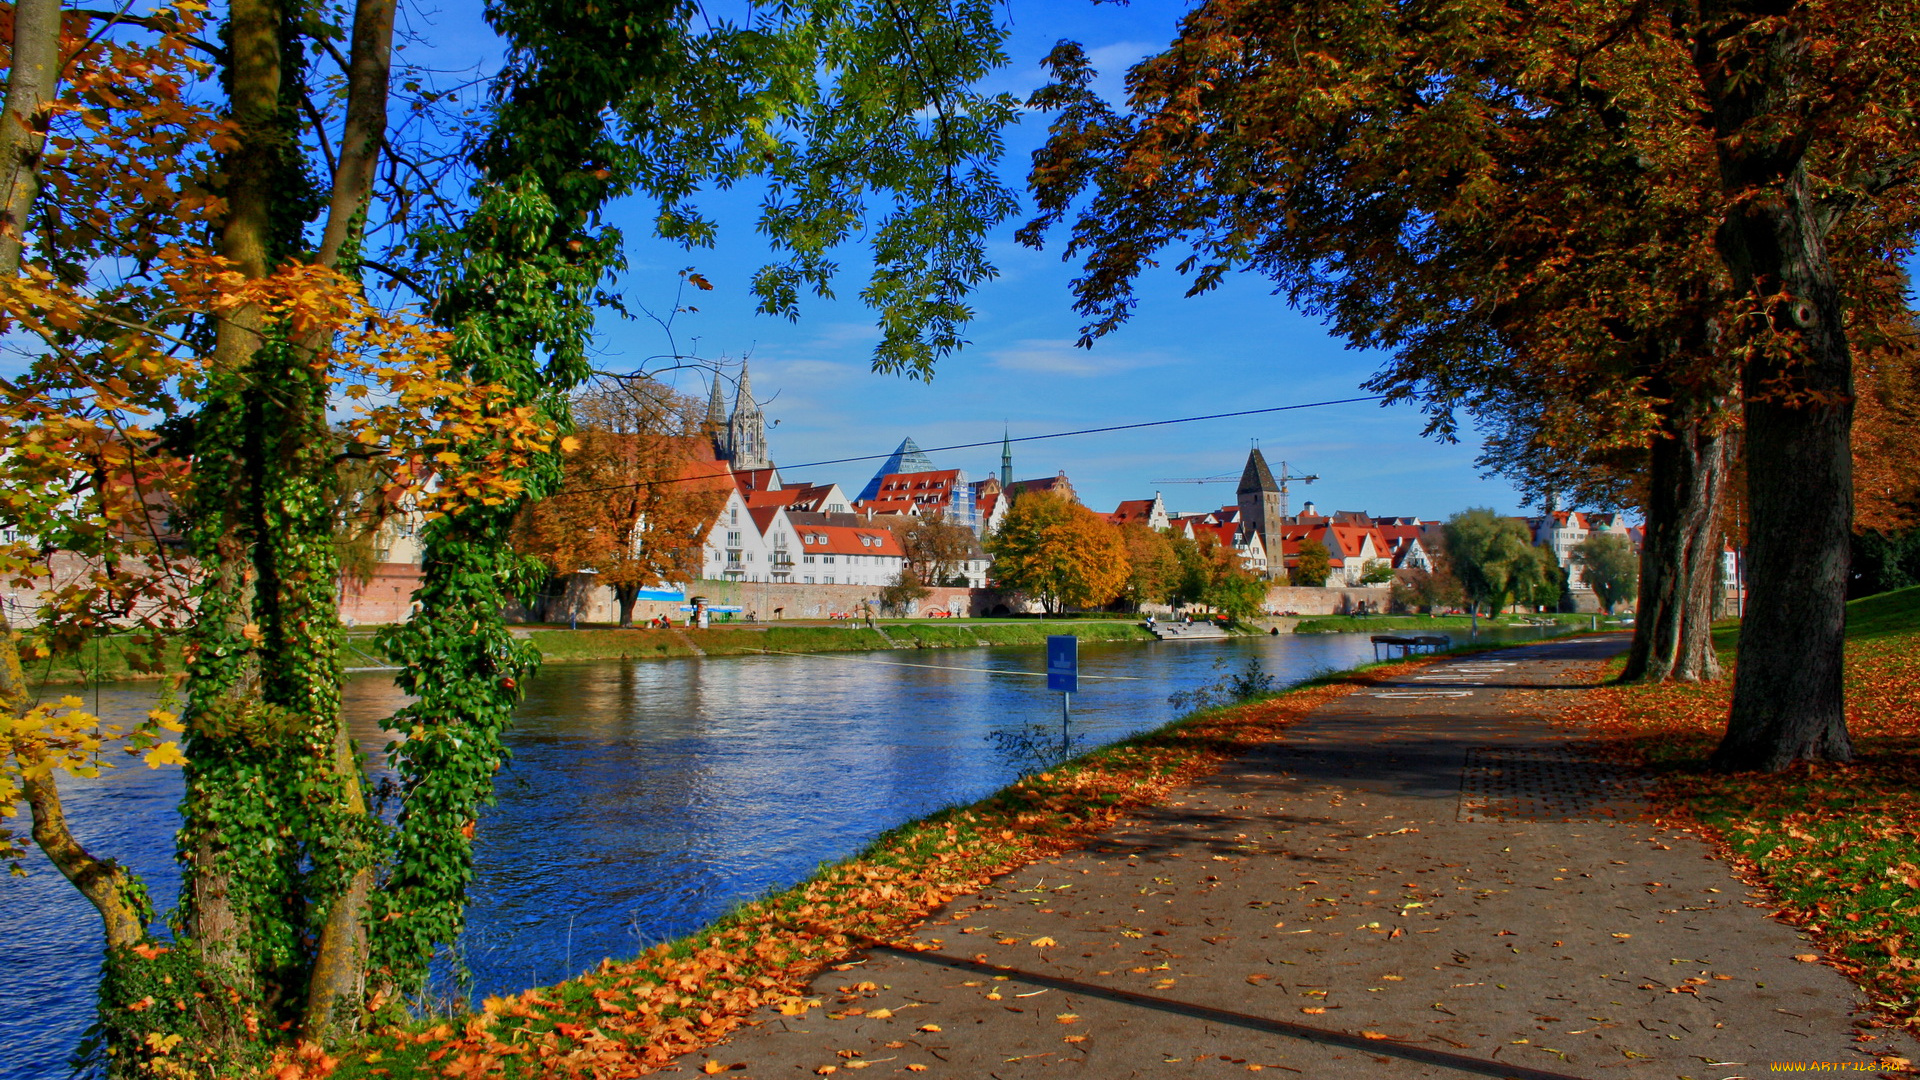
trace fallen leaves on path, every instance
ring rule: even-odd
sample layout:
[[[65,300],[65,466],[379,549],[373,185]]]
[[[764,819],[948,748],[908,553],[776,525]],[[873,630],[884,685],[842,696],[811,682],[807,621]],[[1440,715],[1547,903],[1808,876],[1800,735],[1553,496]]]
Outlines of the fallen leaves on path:
[[[1766,888],[1779,905],[1776,916],[1819,935],[1835,966],[1861,985],[1880,1013],[1911,1028],[1920,1028],[1920,865],[1914,842],[1920,837],[1920,637],[1897,635],[1848,643],[1846,681],[1848,725],[1856,745],[1856,760],[1848,765],[1802,764],[1778,775],[1708,773],[1703,764],[1724,733],[1732,679],[1710,685],[1605,686],[1584,692],[1562,717],[1601,735],[1618,755],[1651,768],[1658,779],[1651,796],[1662,819],[1699,828],[1721,847],[1750,880]],[[1816,963],[1822,956],[1806,952],[1793,959]]]

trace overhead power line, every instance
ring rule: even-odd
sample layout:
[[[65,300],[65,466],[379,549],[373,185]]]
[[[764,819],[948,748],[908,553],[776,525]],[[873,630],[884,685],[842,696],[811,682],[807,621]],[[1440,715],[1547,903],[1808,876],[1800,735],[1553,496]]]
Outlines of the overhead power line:
[[[1341,405],[1386,400],[1386,395],[1363,396],[1116,425],[1016,437],[1004,441],[1020,443],[1143,429]],[[720,473],[633,482],[559,492],[558,496],[592,494],[668,484],[717,479]],[[785,473],[833,465],[888,459],[892,452],[800,463],[778,468]],[[1004,438],[925,448],[921,452],[929,454],[997,446],[1002,444]]]

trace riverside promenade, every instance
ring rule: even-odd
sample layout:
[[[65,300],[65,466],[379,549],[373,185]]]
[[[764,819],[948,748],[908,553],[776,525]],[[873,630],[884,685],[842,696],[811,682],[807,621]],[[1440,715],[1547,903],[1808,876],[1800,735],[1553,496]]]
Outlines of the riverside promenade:
[[[1879,1075],[1875,1054],[1917,1058],[1907,1039],[1853,1027],[1862,998],[1797,931],[1770,918],[1766,895],[1745,885],[1694,835],[1654,823],[1642,798],[1643,780],[1591,759],[1580,735],[1544,719],[1626,642],[1607,635],[1444,659],[1386,684],[1364,686],[1318,710],[1275,741],[1063,856],[1034,864],[940,910],[912,935],[922,952],[877,945],[816,980],[818,1007],[790,1017],[767,1009],[728,1042],[680,1059],[678,1069],[763,1079],[842,1074],[971,1078],[1237,1076],[1253,1071],[1320,1078],[1485,1077],[1721,1080],[1802,1071]]]

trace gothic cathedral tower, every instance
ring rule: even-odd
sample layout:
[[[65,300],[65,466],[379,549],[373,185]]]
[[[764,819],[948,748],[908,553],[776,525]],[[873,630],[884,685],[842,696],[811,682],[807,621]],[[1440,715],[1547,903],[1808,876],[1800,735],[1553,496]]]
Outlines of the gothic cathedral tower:
[[[772,463],[768,459],[764,416],[753,400],[747,366],[744,362],[732,413],[728,419],[725,438],[726,450],[724,455],[734,470],[753,470],[770,468]]]
[[[1280,488],[1257,446],[1251,452],[1237,490],[1237,503],[1246,526],[1258,532],[1267,551],[1270,567],[1279,567],[1284,522]]]

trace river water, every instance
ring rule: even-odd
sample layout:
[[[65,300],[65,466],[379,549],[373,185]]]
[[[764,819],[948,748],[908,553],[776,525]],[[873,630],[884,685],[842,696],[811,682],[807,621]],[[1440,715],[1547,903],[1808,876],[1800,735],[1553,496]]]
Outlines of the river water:
[[[438,993],[477,996],[550,983],[697,928],[738,902],[803,879],[822,862],[849,856],[886,829],[948,805],[976,800],[1014,780],[1021,770],[989,737],[993,731],[1058,730],[1061,700],[1029,673],[1045,668],[1043,651],[1032,647],[553,664],[528,683],[528,696],[507,739],[514,757],[496,784],[498,803],[480,816],[468,931],[443,967]],[[35,850],[22,877],[0,877],[0,1072],[25,1080],[57,1078],[90,1018],[101,934],[93,911]],[[1175,717],[1168,695],[1216,681],[1255,659],[1282,684],[1372,658],[1365,634],[1239,638],[1213,642],[1081,644],[1082,690],[1073,697],[1072,732],[1077,744],[1090,747],[1155,727]],[[134,765],[93,780],[64,782],[68,816],[82,842],[137,869],[163,906],[178,892],[171,856],[180,773]],[[348,717],[377,774],[387,735],[377,724],[404,701],[384,675],[351,678],[343,695]],[[152,705],[152,685],[124,684],[77,690],[105,715],[134,713]]]

